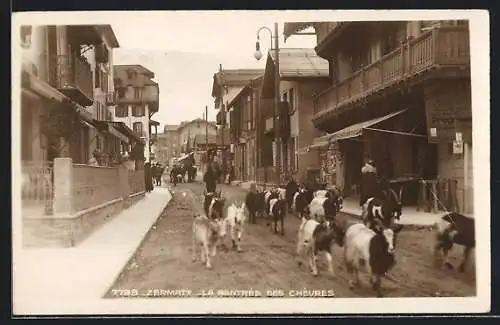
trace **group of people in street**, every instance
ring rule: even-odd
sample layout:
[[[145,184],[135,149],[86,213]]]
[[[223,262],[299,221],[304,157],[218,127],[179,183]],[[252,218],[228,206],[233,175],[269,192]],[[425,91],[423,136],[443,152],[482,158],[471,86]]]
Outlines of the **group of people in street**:
[[[210,160],[210,165],[217,183],[224,184],[229,184],[234,180],[235,176],[235,172],[234,167],[232,163],[228,163],[225,159],[222,162],[214,160]]]
[[[161,186],[161,178],[164,172],[165,168],[159,162],[155,162],[151,163],[147,161],[144,165],[145,187],[146,192],[150,192],[154,189],[154,185]]]

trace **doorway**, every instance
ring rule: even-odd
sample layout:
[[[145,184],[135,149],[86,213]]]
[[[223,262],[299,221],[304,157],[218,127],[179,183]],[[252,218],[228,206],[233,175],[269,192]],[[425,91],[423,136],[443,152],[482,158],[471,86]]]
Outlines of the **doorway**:
[[[349,197],[356,197],[359,195],[360,173],[363,163],[363,153],[364,145],[361,141],[353,139],[341,142],[341,152],[343,152],[345,161],[344,162],[344,196]]]

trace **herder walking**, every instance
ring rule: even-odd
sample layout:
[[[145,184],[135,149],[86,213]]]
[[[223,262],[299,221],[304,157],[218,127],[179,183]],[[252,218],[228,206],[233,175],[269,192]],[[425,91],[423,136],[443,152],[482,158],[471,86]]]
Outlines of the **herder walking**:
[[[368,160],[362,168],[361,171],[361,180],[360,193],[361,191],[360,200],[360,206],[362,206],[370,197],[374,197],[378,195],[378,179],[377,170],[375,166],[375,162],[372,160]]]
[[[211,193],[209,192],[215,193],[216,189],[216,185],[217,181],[216,180],[216,176],[211,162],[209,161],[207,164],[206,171],[204,175],[203,180],[205,183],[207,192]]]
[[[152,175],[151,164],[148,162],[147,161],[144,165],[145,186],[145,188],[146,192],[150,192],[153,190]]]

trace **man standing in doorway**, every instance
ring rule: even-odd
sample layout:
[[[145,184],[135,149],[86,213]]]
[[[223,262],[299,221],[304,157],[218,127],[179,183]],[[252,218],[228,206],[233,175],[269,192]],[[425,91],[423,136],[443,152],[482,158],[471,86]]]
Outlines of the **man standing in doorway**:
[[[364,204],[368,198],[377,196],[377,189],[378,179],[377,170],[375,166],[375,162],[369,158],[361,170],[361,180],[360,193],[361,191],[360,200],[360,207]]]

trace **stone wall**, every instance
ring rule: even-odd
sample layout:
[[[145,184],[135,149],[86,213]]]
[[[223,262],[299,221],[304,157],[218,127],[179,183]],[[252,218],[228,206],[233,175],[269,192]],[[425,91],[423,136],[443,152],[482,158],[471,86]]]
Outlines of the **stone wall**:
[[[44,216],[23,214],[23,246],[47,246],[72,247],[83,241],[91,233],[125,209],[144,197],[144,171],[131,171],[124,167],[98,167],[73,164],[71,158],[56,158],[54,162],[54,216]]]

